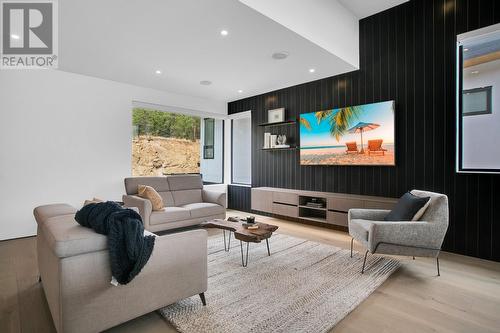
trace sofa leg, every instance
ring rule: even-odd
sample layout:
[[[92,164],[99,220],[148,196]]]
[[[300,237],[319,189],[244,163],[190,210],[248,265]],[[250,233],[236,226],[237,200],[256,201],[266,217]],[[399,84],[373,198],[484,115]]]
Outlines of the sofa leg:
[[[440,276],[440,272],[439,259],[440,258],[436,257],[437,272],[437,276]]]
[[[363,264],[363,265],[362,269],[361,274],[364,274],[364,271],[367,257],[368,251],[368,249],[365,253]]]
[[[415,260],[415,257],[413,255],[413,260]]]
[[[350,250],[350,256],[352,259],[353,255],[353,242],[354,238],[351,239]]]
[[[206,307],[206,301],[204,293],[200,293],[199,296],[204,307],[205,305]]]
[[[39,275],[38,278],[38,282],[41,283],[42,281],[41,275]]]

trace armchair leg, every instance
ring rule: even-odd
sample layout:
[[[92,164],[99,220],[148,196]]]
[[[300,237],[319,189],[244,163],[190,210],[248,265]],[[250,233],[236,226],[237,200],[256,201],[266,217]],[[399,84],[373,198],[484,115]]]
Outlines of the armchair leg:
[[[368,251],[369,250],[366,250],[364,258],[363,265],[362,269],[361,274],[364,274],[365,267]]]
[[[440,276],[440,272],[439,259],[440,258],[436,257],[437,272],[437,276]]]
[[[204,307],[205,305],[206,307],[206,301],[204,293],[200,293],[199,296]]]
[[[351,238],[350,251],[350,256],[352,259],[353,255],[353,242],[354,238]]]

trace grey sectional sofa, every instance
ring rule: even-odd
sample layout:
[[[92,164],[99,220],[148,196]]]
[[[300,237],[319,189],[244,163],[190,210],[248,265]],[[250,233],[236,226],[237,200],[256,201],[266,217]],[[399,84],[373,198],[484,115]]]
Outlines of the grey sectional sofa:
[[[176,233],[171,235],[156,236],[154,250],[149,260],[140,273],[127,285],[112,286],[107,237],[79,225],[74,219],[76,209],[68,204],[43,205],[34,209],[34,214],[38,225],[37,238],[37,255],[39,269],[44,291],[57,332],[99,332],[188,297],[199,294],[204,303],[204,293],[207,289],[207,232],[202,229]]]
[[[135,177],[125,178],[125,186],[126,194],[122,199],[126,207],[137,207],[143,220],[145,229],[152,232],[167,230],[196,225],[202,222],[214,219],[224,219],[226,207],[226,194],[204,189],[201,175],[197,174],[187,174],[185,175],[179,175],[152,177]],[[153,211],[151,203],[149,200],[137,196],[138,185],[145,185],[153,187],[162,197],[165,208],[161,211]]]

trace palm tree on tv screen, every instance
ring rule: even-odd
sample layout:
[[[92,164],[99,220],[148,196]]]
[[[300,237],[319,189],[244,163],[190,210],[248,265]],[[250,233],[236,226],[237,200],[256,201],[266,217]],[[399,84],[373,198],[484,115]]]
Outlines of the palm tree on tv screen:
[[[352,106],[343,108],[316,112],[315,116],[319,125],[323,120],[327,120],[330,125],[330,134],[335,137],[338,142],[340,139],[347,131],[350,125],[349,125],[353,119],[358,117],[361,111],[361,106]],[[307,119],[301,117],[300,120],[301,124],[305,126],[309,130],[311,129],[311,125]]]

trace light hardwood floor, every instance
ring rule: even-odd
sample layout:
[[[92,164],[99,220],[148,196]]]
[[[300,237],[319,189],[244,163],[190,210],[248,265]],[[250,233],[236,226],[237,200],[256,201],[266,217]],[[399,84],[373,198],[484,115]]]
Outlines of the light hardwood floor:
[[[384,284],[356,309],[337,325],[332,332],[500,332],[500,263],[493,262],[447,253],[441,253],[441,277],[436,276],[435,261],[431,259],[399,257],[403,265]],[[55,332],[51,317],[38,277],[35,246],[36,241],[34,237],[0,242],[0,332]],[[278,232],[333,245],[349,249],[350,237],[343,232],[267,217],[260,217],[259,220],[278,225]],[[153,312],[113,328],[108,332],[177,332],[159,314]],[[231,216],[247,214],[233,211],[227,214]],[[210,234],[216,235],[218,230],[209,230]],[[355,245],[355,249],[362,251],[360,247]]]

